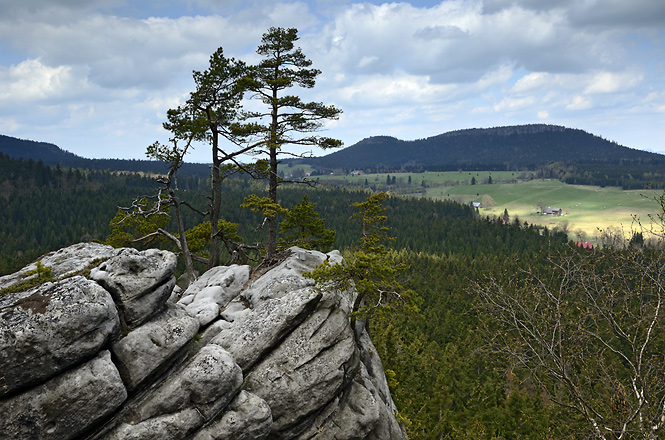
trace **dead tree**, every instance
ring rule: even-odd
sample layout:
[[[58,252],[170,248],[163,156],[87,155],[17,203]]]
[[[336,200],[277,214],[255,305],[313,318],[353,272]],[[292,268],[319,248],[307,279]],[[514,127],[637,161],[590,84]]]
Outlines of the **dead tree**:
[[[552,401],[582,416],[595,439],[661,438],[665,432],[665,256],[654,250],[625,249],[558,257],[549,260],[551,271],[545,276],[543,268],[528,270],[501,281],[491,279],[476,284],[472,289],[479,301],[479,307],[491,346],[495,354],[507,356],[514,368],[527,374]]]

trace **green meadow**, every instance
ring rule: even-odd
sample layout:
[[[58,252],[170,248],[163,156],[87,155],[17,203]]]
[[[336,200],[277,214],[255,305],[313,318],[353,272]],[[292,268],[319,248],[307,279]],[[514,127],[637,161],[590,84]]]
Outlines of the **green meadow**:
[[[653,199],[657,192],[652,191],[625,191],[615,187],[604,187],[567,185],[557,180],[533,180],[508,183],[485,185],[463,185],[446,188],[431,188],[427,195],[434,198],[452,198],[461,202],[483,201],[483,195],[490,196],[496,205],[484,207],[480,211],[485,214],[501,215],[506,209],[512,218],[518,215],[521,221],[553,227],[565,227],[575,235],[575,231],[581,230],[591,238],[601,230],[613,227],[622,229],[626,234],[638,226],[633,221],[638,220],[646,225],[649,221],[649,214],[655,214],[659,206]],[[539,201],[545,206],[562,209],[562,217],[543,216],[537,212]]]
[[[403,173],[350,175],[332,175],[316,176],[321,183],[366,186],[408,196],[455,200],[461,203],[483,202],[485,206],[478,211],[483,215],[502,215],[506,209],[511,218],[519,217],[520,221],[552,228],[557,227],[567,228],[573,240],[583,231],[583,238],[593,240],[600,230],[619,228],[628,236],[637,229],[636,218],[644,225],[649,225],[649,215],[657,213],[659,206],[654,197],[662,192],[645,190],[627,191],[614,187],[567,185],[557,180],[533,178],[531,172],[493,171],[458,171],[452,172]],[[547,207],[563,209],[561,217],[539,215],[537,206],[540,202]],[[396,182],[387,187],[387,177]],[[303,172],[310,172],[310,168],[303,168]],[[492,183],[488,184],[490,176]]]

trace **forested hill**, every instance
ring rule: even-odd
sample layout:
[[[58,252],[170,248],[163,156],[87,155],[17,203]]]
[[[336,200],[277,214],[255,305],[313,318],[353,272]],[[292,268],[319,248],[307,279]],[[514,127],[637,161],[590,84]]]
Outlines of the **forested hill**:
[[[480,129],[470,129],[454,131],[424,139],[406,141],[384,136],[370,137],[344,149],[322,157],[310,159],[306,162],[322,169],[364,169],[417,171],[421,170],[488,169],[525,168],[534,169],[553,162],[578,163],[618,163],[623,160],[646,163],[665,163],[665,155],[628,148],[581,130],[552,125],[537,124]]]
[[[35,162],[42,161],[45,165],[54,166],[59,165],[65,168],[76,168],[103,171],[122,171],[160,173],[165,173],[166,165],[160,161],[113,159],[92,159],[84,158],[62,149],[55,144],[21,139],[8,136],[0,135],[0,152],[14,159],[34,160]],[[195,176],[205,178],[209,175],[209,166],[205,164],[185,163],[179,172],[181,176]]]

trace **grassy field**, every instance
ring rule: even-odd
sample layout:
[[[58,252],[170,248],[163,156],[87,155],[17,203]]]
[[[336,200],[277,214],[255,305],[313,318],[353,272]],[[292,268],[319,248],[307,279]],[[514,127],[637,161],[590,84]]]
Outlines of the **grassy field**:
[[[655,214],[659,207],[653,198],[660,191],[624,191],[619,188],[567,185],[557,180],[529,179],[529,173],[505,171],[479,172],[458,171],[452,172],[405,173],[351,175],[335,175],[317,176],[320,182],[368,186],[401,194],[438,199],[452,199],[462,203],[485,202],[490,204],[479,210],[482,215],[502,215],[506,209],[513,220],[516,215],[522,221],[549,227],[566,227],[574,240],[582,231],[582,236],[592,241],[599,231],[618,227],[629,237],[633,228],[638,228],[633,219],[638,218],[645,225],[649,223],[649,214]],[[561,217],[544,216],[537,213],[539,201],[547,207],[561,208],[563,213]],[[395,185],[385,187],[388,176],[395,179]],[[487,184],[490,176],[493,184]],[[472,177],[477,184],[471,184]]]
[[[627,235],[634,226],[634,219],[639,219],[644,225],[649,222],[649,214],[657,213],[658,205],[652,198],[657,194],[652,191],[624,191],[619,188],[567,185],[556,180],[533,180],[509,184],[475,185],[464,185],[446,188],[431,188],[427,195],[434,198],[453,198],[461,202],[483,201],[483,194],[491,197],[497,205],[480,209],[483,214],[501,215],[506,208],[511,217],[518,216],[521,220],[550,227],[563,226],[566,221],[568,230],[575,232],[581,230],[590,238],[596,235],[599,229],[613,227],[622,228]],[[561,208],[563,213],[561,217],[544,216],[537,213],[538,209],[536,205],[540,200],[547,207]]]

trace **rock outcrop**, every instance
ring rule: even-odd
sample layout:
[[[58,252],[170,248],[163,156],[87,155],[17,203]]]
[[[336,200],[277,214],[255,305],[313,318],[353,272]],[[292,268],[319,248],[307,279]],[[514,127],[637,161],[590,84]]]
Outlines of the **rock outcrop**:
[[[252,440],[257,439],[406,439],[398,423],[381,363],[365,329],[352,330],[349,319],[355,292],[320,291],[302,274],[326,260],[335,263],[342,259],[338,252],[324,253],[293,248],[286,259],[259,277],[246,266],[219,267],[205,273],[183,292],[174,291],[176,257],[168,251],[117,249],[97,244],[78,244],[40,258],[42,265],[51,269],[54,280],[24,292],[6,293],[0,296],[0,424],[0,438],[117,440],[124,439]],[[0,288],[18,285],[34,272],[34,263],[15,274],[0,278]]]

